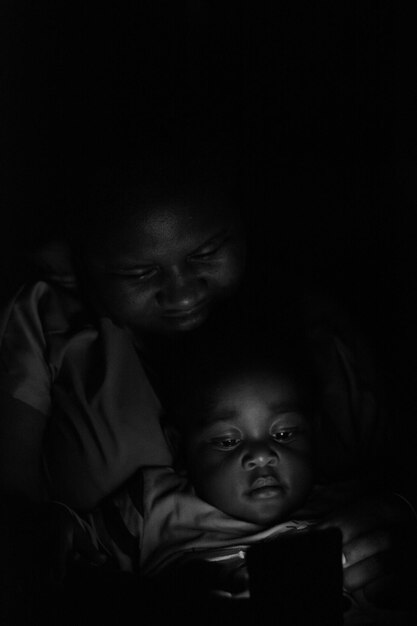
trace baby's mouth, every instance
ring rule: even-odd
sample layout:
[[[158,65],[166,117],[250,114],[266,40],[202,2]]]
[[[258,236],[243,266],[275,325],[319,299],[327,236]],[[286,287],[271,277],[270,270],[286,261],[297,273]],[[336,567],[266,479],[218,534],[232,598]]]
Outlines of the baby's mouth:
[[[248,492],[249,496],[256,499],[264,499],[271,498],[275,497],[283,492],[283,485],[279,481],[274,475],[266,475],[264,476],[258,476],[252,483]]]

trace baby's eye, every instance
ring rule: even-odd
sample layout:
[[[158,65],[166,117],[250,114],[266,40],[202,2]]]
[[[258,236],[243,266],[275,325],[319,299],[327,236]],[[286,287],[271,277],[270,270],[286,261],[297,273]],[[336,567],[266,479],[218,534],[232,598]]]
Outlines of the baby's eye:
[[[234,448],[239,444],[241,440],[236,438],[215,438],[210,441],[211,445],[220,449],[230,449]]]
[[[298,433],[298,429],[292,429],[290,430],[286,430],[278,431],[272,434],[272,435],[275,440],[276,441],[280,443],[286,443],[290,442],[294,440]]]

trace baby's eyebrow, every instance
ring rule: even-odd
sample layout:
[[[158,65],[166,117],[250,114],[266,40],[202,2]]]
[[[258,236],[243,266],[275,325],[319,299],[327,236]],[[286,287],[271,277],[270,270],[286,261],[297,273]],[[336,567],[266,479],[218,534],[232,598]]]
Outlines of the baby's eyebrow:
[[[269,406],[270,411],[275,414],[298,413],[303,412],[303,406],[298,402],[292,401],[294,402],[280,403],[271,403]]]
[[[234,419],[238,416],[238,412],[234,409],[222,409],[213,413],[212,414],[212,418],[207,422],[210,424],[216,423],[217,424],[222,422],[227,423]]]
[[[237,411],[230,409],[223,409],[218,412],[212,413],[202,418],[200,425],[202,430],[206,430],[210,429],[214,427],[229,427],[234,426],[234,422],[238,415]]]

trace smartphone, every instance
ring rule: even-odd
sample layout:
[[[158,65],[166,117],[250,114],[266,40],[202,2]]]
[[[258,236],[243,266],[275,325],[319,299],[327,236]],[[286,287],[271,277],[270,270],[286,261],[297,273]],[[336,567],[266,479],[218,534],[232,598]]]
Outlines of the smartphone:
[[[251,546],[247,553],[247,560],[252,608],[259,624],[268,619],[282,626],[336,626],[343,624],[343,599],[342,536],[338,528],[303,531],[284,535],[274,540]]]

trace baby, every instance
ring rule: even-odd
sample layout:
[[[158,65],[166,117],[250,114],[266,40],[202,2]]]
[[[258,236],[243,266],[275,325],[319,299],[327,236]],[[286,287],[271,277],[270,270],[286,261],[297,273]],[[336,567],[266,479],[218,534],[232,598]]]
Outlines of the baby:
[[[198,600],[202,598],[243,600],[250,597],[251,583],[246,559],[252,546],[268,542],[273,550],[273,542],[285,535],[304,535],[315,530],[327,513],[351,497],[353,493],[336,485],[317,485],[314,480],[314,425],[316,417],[315,386],[306,357],[297,349],[290,351],[272,340],[266,346],[254,336],[242,342],[242,334],[229,333],[221,343],[213,344],[209,335],[193,346],[192,341],[182,354],[182,366],[175,371],[166,387],[175,412],[167,422],[166,431],[177,460],[176,465],[145,468],[133,475],[126,485],[92,513],[80,518],[71,512],[74,520],[89,536],[93,544],[108,557],[108,564],[120,571],[136,573],[172,597]],[[332,570],[340,582],[340,617],[342,613],[342,557],[340,544],[340,558]],[[290,562],[276,564],[284,573]],[[321,558],[314,563],[319,575]],[[193,360],[199,357],[200,367]]]
[[[261,350],[257,340],[250,348],[248,338],[243,348],[241,336],[228,334],[227,343],[210,344],[210,336],[195,346],[200,356],[197,369],[191,344],[182,354],[182,366],[177,369],[166,388],[175,411],[166,428],[177,459],[176,466],[145,468],[131,478],[127,485],[92,514],[84,516],[103,548],[117,561],[119,570],[139,571],[145,577],[166,579],[168,574],[197,561],[224,565],[215,568],[221,582],[218,591],[231,596],[237,582],[230,577],[231,589],[226,588],[232,562],[244,565],[246,548],[255,542],[270,540],[283,533],[305,529],[324,512],[313,488],[313,437],[314,395],[303,362],[281,355],[278,359],[274,349]],[[120,525],[131,542],[120,541]],[[247,593],[247,577],[244,576],[243,592]],[[210,581],[216,587],[217,581]]]

